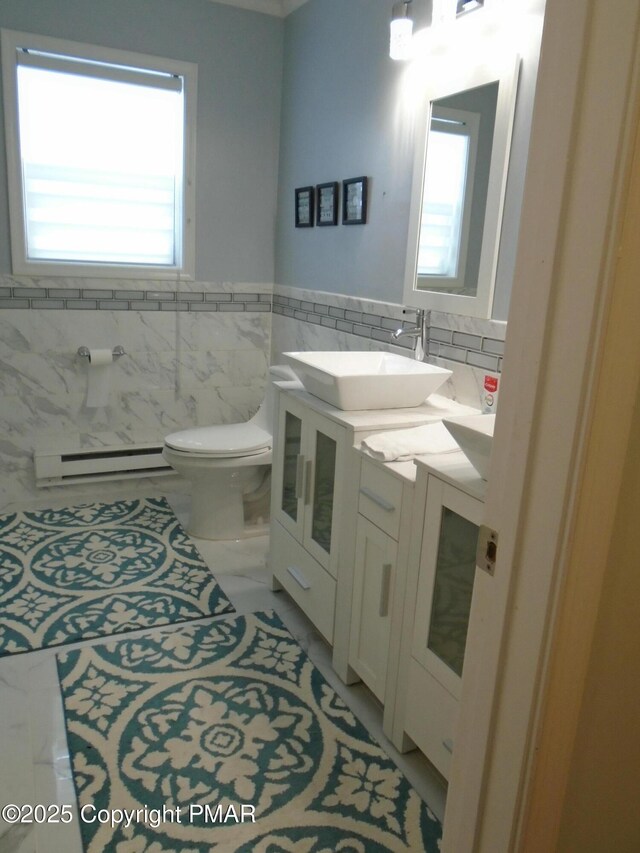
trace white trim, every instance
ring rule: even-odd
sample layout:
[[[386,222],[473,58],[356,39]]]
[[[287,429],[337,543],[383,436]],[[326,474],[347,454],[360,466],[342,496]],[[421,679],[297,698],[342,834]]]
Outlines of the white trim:
[[[209,0],[209,2],[218,3],[257,12],[282,18],[286,17],[308,1],[306,0]]]
[[[2,33],[3,55],[5,51],[5,37],[7,40],[6,45],[9,50],[14,50],[24,44],[31,46],[35,49],[56,54],[77,56],[86,59],[125,66],[157,69],[158,71],[182,75],[186,69],[191,70],[197,68],[195,64],[150,54],[146,54],[79,42],[3,28]]]
[[[124,82],[131,85],[138,85],[166,89],[178,92],[182,90],[182,78],[172,74],[151,72],[141,68],[131,68],[94,62],[87,62],[75,59],[68,59],[60,55],[54,55],[40,51],[26,50],[16,52],[16,61],[19,66],[31,67],[76,75],[84,75],[102,80],[111,80],[117,82]]]
[[[639,405],[636,390],[640,388],[640,338],[637,333],[637,319],[640,315],[640,291],[637,286],[640,265],[640,245],[636,239],[640,228],[640,126],[638,122],[630,180],[625,182],[626,203],[619,241],[615,240],[616,270],[600,357],[582,481],[569,548],[569,564],[560,598],[541,728],[529,775],[531,785],[521,844],[522,851],[556,850],[559,832],[581,833],[582,840],[575,838],[575,848],[587,849],[592,830],[597,824],[601,850],[606,835],[611,850],[623,850],[626,840],[637,836],[637,824],[631,816],[636,810],[637,783],[627,774],[635,772],[639,733],[631,700],[635,663],[629,645],[623,645],[626,631],[637,634],[637,626],[607,605],[611,587],[619,589],[618,606],[625,607],[625,597],[637,601],[638,592],[629,587],[637,574],[637,547],[634,532],[638,517],[633,508],[633,490],[638,497],[638,432],[634,433],[634,404]],[[602,730],[602,714],[595,716],[592,690],[595,668],[601,697],[606,697],[607,716],[617,723]],[[604,635],[611,639],[609,648],[624,667],[622,672],[609,662],[603,666],[600,656]],[[631,520],[627,534],[619,519],[626,515]],[[598,772],[594,773],[593,751],[599,751]],[[575,787],[582,787],[580,806],[576,806]],[[610,803],[602,809],[603,798],[611,797]],[[626,479],[635,472],[634,487]],[[590,808],[590,817],[576,810]],[[611,678],[607,687],[600,679]]]
[[[2,28],[0,35],[5,116],[5,124],[12,261],[12,271],[14,275],[155,279],[175,280],[177,276],[187,280],[195,278],[195,174],[196,150],[197,64],[87,44]],[[26,45],[37,50],[130,67],[149,68],[170,74],[180,75],[184,81],[185,127],[184,142],[184,174],[182,240],[182,264],[180,268],[145,265],[124,265],[41,262],[26,259],[26,251],[23,198],[19,153],[16,49]]]
[[[417,272],[416,277],[418,281],[424,281],[425,289],[432,291],[442,288],[449,292],[463,289],[466,271],[474,185],[476,174],[476,166],[480,121],[480,114],[468,111],[437,106],[432,112],[431,124],[443,118],[449,119],[450,126],[430,128],[430,133],[449,133],[466,137],[469,141],[467,152],[467,165],[463,188],[463,199],[459,241],[456,265],[456,274],[448,277],[433,275]],[[419,245],[422,238],[422,216],[418,234]],[[423,210],[424,208],[424,187],[423,189]]]
[[[547,5],[516,272],[508,328],[501,395],[484,521],[500,532],[495,578],[478,573],[469,630],[477,641],[467,646],[459,727],[445,818],[442,853],[492,853],[518,849],[517,829],[526,798],[529,763],[535,751],[535,723],[541,701],[555,602],[566,569],[571,516],[579,485],[604,313],[611,288],[615,230],[628,155],[629,115],[638,89],[633,77],[640,9],[636,3],[612,6],[593,0],[547,0]]]
[[[499,249],[500,233],[504,203],[520,61],[519,57],[505,51],[498,41],[493,49],[486,41],[482,41],[482,53],[474,52],[465,40],[457,46],[457,52],[461,54],[463,44],[467,44],[467,55],[464,64],[453,66],[449,53],[441,48],[428,50],[423,57],[416,57],[416,62],[428,61],[429,69],[426,73],[420,119],[416,123],[414,142],[415,147],[404,282],[404,303],[422,309],[443,311],[468,316],[487,318],[491,315]],[[496,81],[499,85],[483,233],[477,291],[474,297],[417,289],[416,267],[421,217],[427,142],[432,103],[436,100]]]
[[[281,0],[282,5],[283,9],[283,13],[285,17],[295,11],[307,2],[307,0]]]

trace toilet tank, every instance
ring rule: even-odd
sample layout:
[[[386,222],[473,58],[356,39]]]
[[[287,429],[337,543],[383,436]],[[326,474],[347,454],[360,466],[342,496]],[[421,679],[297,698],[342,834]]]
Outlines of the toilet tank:
[[[257,412],[250,420],[259,426],[270,434],[272,434],[273,426],[273,407],[275,395],[275,391],[273,385],[273,381],[295,381],[299,382],[296,375],[288,365],[271,365],[268,369],[268,380],[266,386],[264,399]]]

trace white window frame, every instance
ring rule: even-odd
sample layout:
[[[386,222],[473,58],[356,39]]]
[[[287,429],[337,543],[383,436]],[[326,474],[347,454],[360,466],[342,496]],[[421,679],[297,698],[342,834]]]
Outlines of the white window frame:
[[[432,109],[430,133],[437,132],[466,137],[468,141],[467,158],[462,199],[457,259],[455,275],[439,275],[420,272],[419,265],[417,274],[418,288],[429,290],[441,290],[446,293],[456,293],[465,289],[465,282],[472,204],[473,206],[476,167],[480,122],[479,114],[459,109],[446,108],[435,104]],[[426,172],[426,163],[423,190],[423,206],[429,176]],[[421,223],[419,242],[424,229]]]
[[[13,273],[17,275],[33,275],[155,279],[195,278],[195,183],[197,64],[4,29],[0,33],[2,52],[3,91],[4,97],[10,227]],[[17,70],[17,50],[24,48],[150,71],[178,75],[183,79],[184,95],[184,175],[181,232],[181,263],[170,266],[166,265],[90,263],[59,261],[37,261],[27,257],[24,203],[19,140]]]

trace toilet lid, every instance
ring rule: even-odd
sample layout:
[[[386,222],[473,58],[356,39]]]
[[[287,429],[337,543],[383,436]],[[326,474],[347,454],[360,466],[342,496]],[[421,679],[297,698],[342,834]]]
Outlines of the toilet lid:
[[[252,423],[220,425],[190,429],[171,434],[165,438],[165,443],[168,447],[180,451],[211,456],[227,457],[251,455],[263,452],[270,449],[272,444],[272,436],[263,429]]]

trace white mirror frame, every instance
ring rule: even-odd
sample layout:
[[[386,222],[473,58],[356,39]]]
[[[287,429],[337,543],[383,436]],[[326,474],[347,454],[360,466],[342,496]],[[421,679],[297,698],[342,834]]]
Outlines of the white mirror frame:
[[[507,57],[503,55],[478,62],[461,62],[458,68],[452,68],[451,59],[434,58],[425,74],[425,86],[421,115],[415,126],[415,152],[409,221],[409,235],[405,270],[404,301],[408,306],[475,317],[490,318],[496,277],[502,219],[507,179],[520,59],[512,54]],[[495,82],[499,84],[488,188],[476,296],[465,296],[417,288],[417,261],[428,138],[433,102],[472,89]]]

